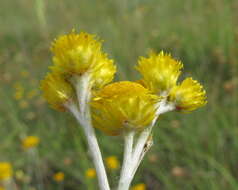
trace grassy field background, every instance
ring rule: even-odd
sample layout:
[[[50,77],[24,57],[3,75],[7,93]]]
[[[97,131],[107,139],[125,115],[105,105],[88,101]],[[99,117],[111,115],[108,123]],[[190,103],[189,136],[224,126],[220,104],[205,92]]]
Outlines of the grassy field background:
[[[50,109],[41,97],[39,89],[39,82],[47,72],[48,67],[51,63],[50,43],[56,36],[69,32],[73,27],[77,30],[97,34],[104,42],[104,48],[115,61],[119,69],[115,80],[137,80],[139,76],[134,67],[139,56],[148,54],[149,49],[164,50],[183,62],[185,67],[183,77],[192,76],[203,84],[207,90],[208,102],[207,106],[189,114],[171,113],[164,115],[159,121],[154,131],[154,145],[147,155],[132,184],[145,183],[148,190],[225,190],[234,190],[238,189],[238,47],[238,0],[232,0],[121,0],[49,0],[6,0],[0,2],[0,131],[0,161],[10,161],[16,174],[14,178],[20,190],[53,190],[57,189],[74,190],[96,190],[96,179],[85,178],[85,171],[92,166],[82,132],[72,116],[67,113],[60,113]],[[123,146],[121,137],[108,137],[98,131],[98,136],[104,157],[114,155],[121,159]],[[21,139],[28,135],[36,135],[42,140],[33,154],[26,153],[21,147]],[[63,183],[56,183],[51,176],[58,171],[65,172],[65,179]],[[110,180],[114,187],[118,179],[119,171],[109,171]],[[23,171],[27,179],[18,176]]]

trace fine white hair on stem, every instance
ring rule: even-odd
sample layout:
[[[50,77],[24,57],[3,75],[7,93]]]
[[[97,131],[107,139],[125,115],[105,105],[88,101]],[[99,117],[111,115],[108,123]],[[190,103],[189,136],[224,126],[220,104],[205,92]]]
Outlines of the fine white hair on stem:
[[[127,168],[131,166],[133,161],[132,157],[133,143],[134,139],[135,131],[131,130],[132,131],[126,131],[124,134],[124,154],[123,163],[120,176],[121,176],[119,182],[119,186],[118,190],[121,190],[128,189],[130,185],[130,180],[131,182],[133,177],[130,172],[127,171],[130,171],[130,168]]]
[[[99,186],[100,190],[110,190],[110,189],[107,176],[102,157],[101,152],[99,147],[94,129],[92,125],[89,103],[91,96],[90,76],[87,72],[85,74],[76,79],[72,82],[75,87],[77,96],[78,104],[78,105],[73,102],[69,103],[65,105],[68,109],[75,117],[83,129],[88,143],[88,147],[97,173],[98,181]]]
[[[151,125],[146,128],[140,133],[134,146],[133,148],[132,146],[132,151],[129,156],[125,154],[126,154],[126,150],[130,136],[129,135],[125,135],[125,147],[124,155],[123,168],[126,168],[126,172],[121,172],[120,180],[118,186],[118,190],[128,190],[135,174],[144,156],[148,150],[149,150],[153,143],[153,140],[151,136],[151,132],[159,116],[160,115],[167,112],[171,111],[175,109],[174,105],[167,102],[164,98],[157,106],[156,104],[157,108],[156,115],[154,119],[151,123]],[[128,159],[132,161],[128,163]],[[130,143],[133,144],[133,143],[134,142]]]

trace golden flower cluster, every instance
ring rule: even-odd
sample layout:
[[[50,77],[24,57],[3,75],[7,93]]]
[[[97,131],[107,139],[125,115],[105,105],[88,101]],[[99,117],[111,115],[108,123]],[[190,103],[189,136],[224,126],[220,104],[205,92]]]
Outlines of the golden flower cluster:
[[[41,83],[41,88],[43,92],[43,95],[52,107],[60,111],[65,111],[65,103],[73,100],[75,94],[74,87],[72,84],[72,81],[85,74],[90,75],[90,79],[91,87],[96,89],[102,87],[113,79],[116,68],[112,60],[108,58],[106,54],[102,52],[101,48],[102,44],[100,40],[96,40],[95,36],[82,32],[77,34],[73,30],[70,34],[61,36],[55,40],[52,44],[51,50],[54,54],[53,59],[53,66],[50,67],[51,71]]]
[[[162,96],[166,96],[168,101],[173,103],[178,111],[182,111],[186,112],[191,111],[203,106],[207,103],[206,98],[206,93],[202,86],[195,80],[191,78],[187,78],[179,84],[176,83],[183,67],[182,63],[172,58],[170,54],[165,54],[163,51],[158,54],[154,53],[155,52],[150,53],[148,58],[142,57],[139,59],[137,69],[141,74],[143,78],[140,82],[141,83],[155,94]]]
[[[61,36],[52,43],[51,51],[53,52],[53,66],[50,67],[51,71],[41,83],[41,88],[46,99],[52,107],[60,111],[65,111],[67,102],[75,103],[77,80],[84,77],[85,75],[90,76],[89,85],[93,91],[90,104],[92,116],[92,121],[94,126],[109,135],[118,135],[129,130],[134,130],[138,131],[142,130],[147,126],[155,119],[158,107],[161,100],[165,100],[169,104],[173,105],[176,110],[187,112],[194,110],[206,104],[206,98],[204,89],[199,83],[191,78],[186,79],[180,83],[177,82],[183,67],[182,63],[172,58],[170,54],[162,52],[158,54],[151,52],[148,57],[140,57],[136,67],[142,76],[142,79],[137,82],[124,81],[120,82],[116,82],[106,85],[108,83],[112,81],[116,70],[113,60],[109,59],[106,54],[102,51],[102,43],[92,35],[82,32],[78,34],[73,31],[69,34]]]

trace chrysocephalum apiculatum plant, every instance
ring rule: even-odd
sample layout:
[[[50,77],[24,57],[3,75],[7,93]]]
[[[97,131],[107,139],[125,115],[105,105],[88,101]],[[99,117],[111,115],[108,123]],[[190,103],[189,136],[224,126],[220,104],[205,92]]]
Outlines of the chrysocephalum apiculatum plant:
[[[149,57],[140,57],[136,68],[143,77],[136,82],[128,81],[123,81],[111,83],[117,68],[102,50],[102,42],[95,36],[82,32],[78,34],[74,31],[69,34],[61,36],[52,43],[51,51],[53,52],[53,64],[50,68],[50,71],[41,83],[41,87],[43,95],[51,106],[58,111],[70,111],[78,121],[84,130],[98,178],[98,183],[101,190],[110,190],[101,154],[94,131],[94,127],[102,131],[109,136],[124,136],[124,157],[118,186],[118,190],[128,190],[138,167],[144,156],[153,143],[152,134],[152,129],[159,115],[171,111],[176,110],[182,112],[189,112],[198,108],[206,104],[206,96],[203,87],[196,81],[191,78],[186,79],[179,84],[177,81],[183,67],[182,63],[172,58],[170,54],[150,52]]]

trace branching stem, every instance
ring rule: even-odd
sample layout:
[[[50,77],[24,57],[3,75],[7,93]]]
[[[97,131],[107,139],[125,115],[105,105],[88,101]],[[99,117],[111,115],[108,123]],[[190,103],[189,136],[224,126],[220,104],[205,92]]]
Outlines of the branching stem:
[[[166,113],[166,112],[174,110],[174,105],[170,104],[167,103],[166,99],[163,99],[158,106],[158,110],[157,110],[155,119],[151,122],[151,125],[146,128],[140,133],[134,146],[133,148],[133,138],[131,143],[130,141],[131,141],[130,135],[132,135],[128,132],[125,136],[125,140],[124,159],[123,163],[122,170],[118,187],[118,190],[128,190],[135,174],[144,156],[148,150],[149,150],[153,143],[153,139],[151,137],[150,139],[152,129],[156,122],[156,121],[160,114]],[[129,145],[130,149],[131,147],[130,151],[127,150]],[[133,136],[134,138],[134,133]]]
[[[89,103],[91,96],[90,77],[88,74],[84,74],[86,75],[80,77],[78,80],[74,81],[74,83],[76,90],[78,101],[78,105],[74,103],[67,104],[66,107],[70,110],[77,120],[82,127],[84,131],[88,144],[89,151],[91,155],[97,174],[98,182],[100,190],[110,190],[110,189],[107,176],[104,165],[101,153],[97,140],[94,129],[92,125],[91,116],[89,105]]]

